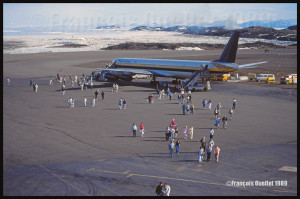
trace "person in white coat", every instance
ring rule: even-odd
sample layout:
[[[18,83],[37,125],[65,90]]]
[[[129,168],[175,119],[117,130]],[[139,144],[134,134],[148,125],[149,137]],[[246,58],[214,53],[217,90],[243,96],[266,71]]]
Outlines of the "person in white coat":
[[[83,102],[84,102],[84,106],[86,106],[87,100],[87,98],[85,96]]]
[[[170,196],[170,192],[171,190],[170,186],[166,183],[164,183],[164,186],[162,188],[163,196]]]

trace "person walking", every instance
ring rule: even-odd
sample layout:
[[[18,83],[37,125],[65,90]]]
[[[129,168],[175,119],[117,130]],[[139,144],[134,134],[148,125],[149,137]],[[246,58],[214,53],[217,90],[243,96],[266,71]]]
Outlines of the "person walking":
[[[183,115],[185,115],[186,109],[186,104],[184,104],[182,105]]]
[[[71,107],[74,108],[75,106],[75,99],[74,98],[70,98],[72,99],[71,103]]]
[[[104,91],[101,92],[102,100],[104,100]]]
[[[191,141],[193,138],[193,131],[194,129],[192,125],[189,129],[189,137]]]
[[[174,118],[173,118],[170,125],[175,127],[176,126],[176,122]]]
[[[121,97],[119,100],[119,110],[122,109],[123,99]]]
[[[63,78],[63,84],[66,84],[66,79],[64,75]]]
[[[160,184],[156,187],[156,191],[155,191],[157,196],[162,196],[163,194],[162,190],[163,186],[163,184],[161,181]]]
[[[207,103],[205,99],[203,99],[202,103],[204,111],[206,108],[206,103]]]
[[[189,104],[186,104],[186,112],[188,116],[189,114],[190,108]]]
[[[122,104],[123,102],[123,109],[126,109],[126,99],[124,97]]]
[[[218,109],[220,115],[220,110],[222,106],[221,105],[220,101],[217,105],[217,109]]]
[[[33,90],[35,93],[35,87],[36,89],[35,84],[34,82],[32,86],[33,86]]]
[[[181,103],[181,94],[178,94],[178,101],[180,105]]]
[[[166,183],[165,183],[162,189],[163,195],[164,196],[170,196],[170,192],[171,190],[170,186]]]
[[[36,82],[35,87],[35,92],[37,92],[38,88],[38,84]]]
[[[210,138],[211,139],[212,139],[214,134],[214,131],[212,127],[210,131],[209,130]]]
[[[33,83],[32,79],[30,79],[30,87],[31,87]]]
[[[9,77],[6,78],[7,83],[8,87],[10,85],[11,81]]]
[[[177,138],[178,134],[178,127],[179,126],[175,125],[175,138]]]
[[[209,144],[206,150],[207,154],[207,163],[210,159],[212,149]]]
[[[214,142],[212,138],[211,138],[209,142],[208,141],[208,146],[209,144],[212,149],[214,145]]]
[[[205,156],[206,148],[206,142],[205,137],[202,137],[200,141],[201,145],[202,148],[204,152],[203,153],[203,158]]]
[[[112,88],[112,92],[115,92],[115,84],[117,83],[113,83]]]
[[[234,97],[233,99],[233,104],[232,109],[235,109],[235,107],[237,103],[236,99]]]
[[[179,154],[180,150],[180,139],[177,139],[176,144],[175,142],[176,154]]]
[[[83,101],[85,108],[87,103],[87,98],[85,97],[84,97]]]
[[[172,94],[173,96],[172,92],[169,92],[168,95],[169,95],[169,99],[172,100]]]
[[[98,88],[95,92],[95,98],[97,101],[97,97],[99,93],[98,92]]]
[[[137,137],[136,136],[137,127],[134,123],[131,128],[131,129],[133,133],[133,137]]]
[[[144,130],[145,132],[144,128],[144,124],[142,122],[140,126],[140,133],[142,138],[144,135]]]
[[[187,140],[188,128],[188,126],[185,126],[183,130],[184,138],[186,140]]]
[[[172,141],[174,141],[175,132],[175,128],[173,125],[170,130],[170,136]]]
[[[216,161],[217,163],[219,160],[220,149],[218,145],[216,145],[215,148],[214,153]]]
[[[193,115],[194,110],[194,106],[193,103],[190,107],[191,114]]]
[[[215,118],[217,118],[219,114],[219,111],[216,107],[214,111]]]
[[[231,107],[228,113],[230,114],[230,120],[232,120],[232,116],[234,112],[232,108]]]
[[[174,145],[173,141],[171,140],[168,146],[169,148],[169,157],[172,158],[173,157],[173,153]]]
[[[218,116],[215,120],[215,125],[219,130],[220,120],[221,120]]]
[[[227,120],[228,120],[226,115],[224,115],[222,119],[223,125],[223,129],[224,127],[226,131],[227,128]]]
[[[95,107],[95,100],[96,102],[95,97],[93,97],[91,105],[93,106],[91,107]]]
[[[65,85],[63,83],[62,88],[62,94],[64,97],[65,93]]]
[[[202,146],[201,145],[198,152],[199,154],[199,162],[202,162],[203,158],[203,155],[204,151]]]
[[[212,103],[211,99],[209,99],[208,103],[208,107],[210,111],[211,109]]]
[[[168,141],[170,136],[170,128],[168,127],[166,127],[165,131],[166,141]]]
[[[68,100],[69,106],[71,109],[72,105],[72,100],[71,96]]]

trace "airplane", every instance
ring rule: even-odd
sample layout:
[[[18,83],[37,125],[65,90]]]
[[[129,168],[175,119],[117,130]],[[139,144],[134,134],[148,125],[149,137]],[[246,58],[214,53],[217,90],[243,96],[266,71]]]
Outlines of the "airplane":
[[[232,35],[224,49],[219,58],[213,61],[199,61],[179,60],[157,59],[126,58],[118,58],[114,60],[111,65],[104,69],[100,69],[103,77],[108,80],[115,81],[119,79],[127,81],[131,81],[134,75],[148,75],[153,77],[153,81],[155,82],[157,77],[167,77],[172,78],[181,79],[192,78],[195,73],[205,72],[206,76],[211,76],[233,72],[240,69],[247,68],[253,68],[257,66],[255,65],[266,63],[266,61],[247,64],[241,65],[236,64],[235,62],[238,45],[239,35],[241,34],[237,31],[234,31]]]

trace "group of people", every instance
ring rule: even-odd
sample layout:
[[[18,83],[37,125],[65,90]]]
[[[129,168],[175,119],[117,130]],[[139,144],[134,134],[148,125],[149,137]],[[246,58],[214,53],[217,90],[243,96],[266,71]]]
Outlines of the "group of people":
[[[179,154],[180,150],[180,139],[176,139],[178,140],[174,143],[174,139],[177,138],[178,131],[178,127],[176,123],[175,119],[172,119],[171,124],[166,128],[165,133],[166,137],[166,141],[168,141],[170,137],[170,139],[171,139],[168,145],[169,151],[169,157],[171,158],[173,157],[173,153],[174,149],[176,150],[176,154]],[[193,133],[194,129],[191,125],[189,129],[188,126],[185,126],[183,130],[183,137],[186,141],[187,140],[189,136],[190,141],[191,140],[193,139]]]
[[[207,162],[211,161],[210,160],[210,158],[213,148],[213,141],[211,138],[210,142],[207,147],[202,145],[200,146],[199,151],[199,163],[202,162],[205,155],[205,151],[207,154]],[[215,159],[217,163],[219,160],[220,149],[218,145],[216,145],[214,151]],[[202,139],[200,140],[203,140],[203,137]],[[204,138],[205,139],[205,136]]]
[[[161,183],[157,186],[155,191],[157,196],[170,196],[171,189],[170,186],[166,183],[159,182]]]
[[[137,127],[135,123],[134,122],[131,128],[133,135],[133,137],[136,137]],[[141,137],[143,137],[144,136],[145,128],[143,123],[141,123],[139,128],[140,130]]]
[[[187,91],[187,93],[185,93],[183,87],[182,89],[181,87],[180,92],[178,95],[178,100],[179,104],[188,104],[192,103],[192,96],[191,91]]]
[[[119,88],[119,85],[118,84],[114,82],[113,84],[112,91],[113,92],[118,92]]]
[[[95,98],[97,101],[98,98],[99,90],[98,88],[95,92]],[[102,100],[104,100],[104,95],[105,95],[103,90],[101,93]]]
[[[199,162],[203,162],[202,161],[206,153],[207,153],[207,162],[208,160],[209,162],[212,151],[214,151],[215,158],[217,162],[219,161],[220,147],[217,145],[214,147],[214,140],[213,141],[214,130],[212,127],[209,132],[210,139],[207,143],[204,136],[202,137],[200,141],[201,144],[199,150]],[[180,148],[180,139],[177,139],[176,143],[174,143],[174,138],[177,138],[178,131],[178,127],[176,123],[175,119],[173,119],[170,125],[166,128],[165,133],[167,142],[168,141],[170,137],[171,139],[168,145],[169,151],[169,157],[172,158],[173,156],[173,151],[175,147],[176,153],[177,154],[179,154]],[[188,134],[191,141],[193,138],[193,127],[192,125],[189,129],[186,125],[183,130],[183,137],[186,141],[188,138]],[[221,107],[221,103],[219,102],[215,110],[219,111],[218,112],[217,114],[215,113],[216,117],[215,121],[215,125],[219,130],[219,126],[220,120],[219,115]],[[229,113],[232,119],[233,109],[237,108],[236,107],[237,101],[234,97],[233,100],[233,104],[231,109],[230,107]],[[206,107],[206,104],[208,104],[208,108],[211,109],[211,105],[212,101],[210,99],[207,103],[205,99],[202,101],[203,109],[207,108]],[[227,127],[227,122],[228,118],[225,114],[222,119],[223,125],[223,127],[226,131]]]
[[[215,118],[214,125],[219,129],[221,118],[219,116],[220,114],[221,104],[220,101],[214,111]],[[231,108],[230,107],[229,111],[230,118],[231,120],[234,112],[233,110],[234,110],[237,103],[236,99],[234,97],[233,100],[233,104]],[[227,127],[227,124],[228,118],[225,113],[225,115],[222,118],[223,127],[226,131]]]
[[[203,162],[202,161],[205,155],[206,152],[207,154],[207,161],[211,160],[210,159],[211,154],[214,144],[213,135],[214,137],[214,130],[212,127],[209,132],[210,140],[207,142],[205,137],[202,137],[200,141],[200,145],[201,143],[198,153],[199,151],[199,162]],[[218,162],[219,161],[219,157],[220,149],[218,145],[216,145],[215,148],[214,152],[216,161]]]
[[[185,103],[183,104],[182,105],[183,115],[189,114],[193,115],[194,111],[195,108],[193,104],[190,105]]]
[[[118,104],[119,106],[119,110],[123,108],[124,109],[126,109],[126,99],[124,98],[125,99],[121,98],[120,97]]]

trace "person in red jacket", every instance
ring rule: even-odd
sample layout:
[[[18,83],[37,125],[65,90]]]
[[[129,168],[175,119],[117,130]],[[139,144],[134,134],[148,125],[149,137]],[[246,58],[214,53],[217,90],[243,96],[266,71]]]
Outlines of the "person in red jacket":
[[[141,123],[140,128],[140,133],[143,138],[144,132],[144,125],[145,124]]]

